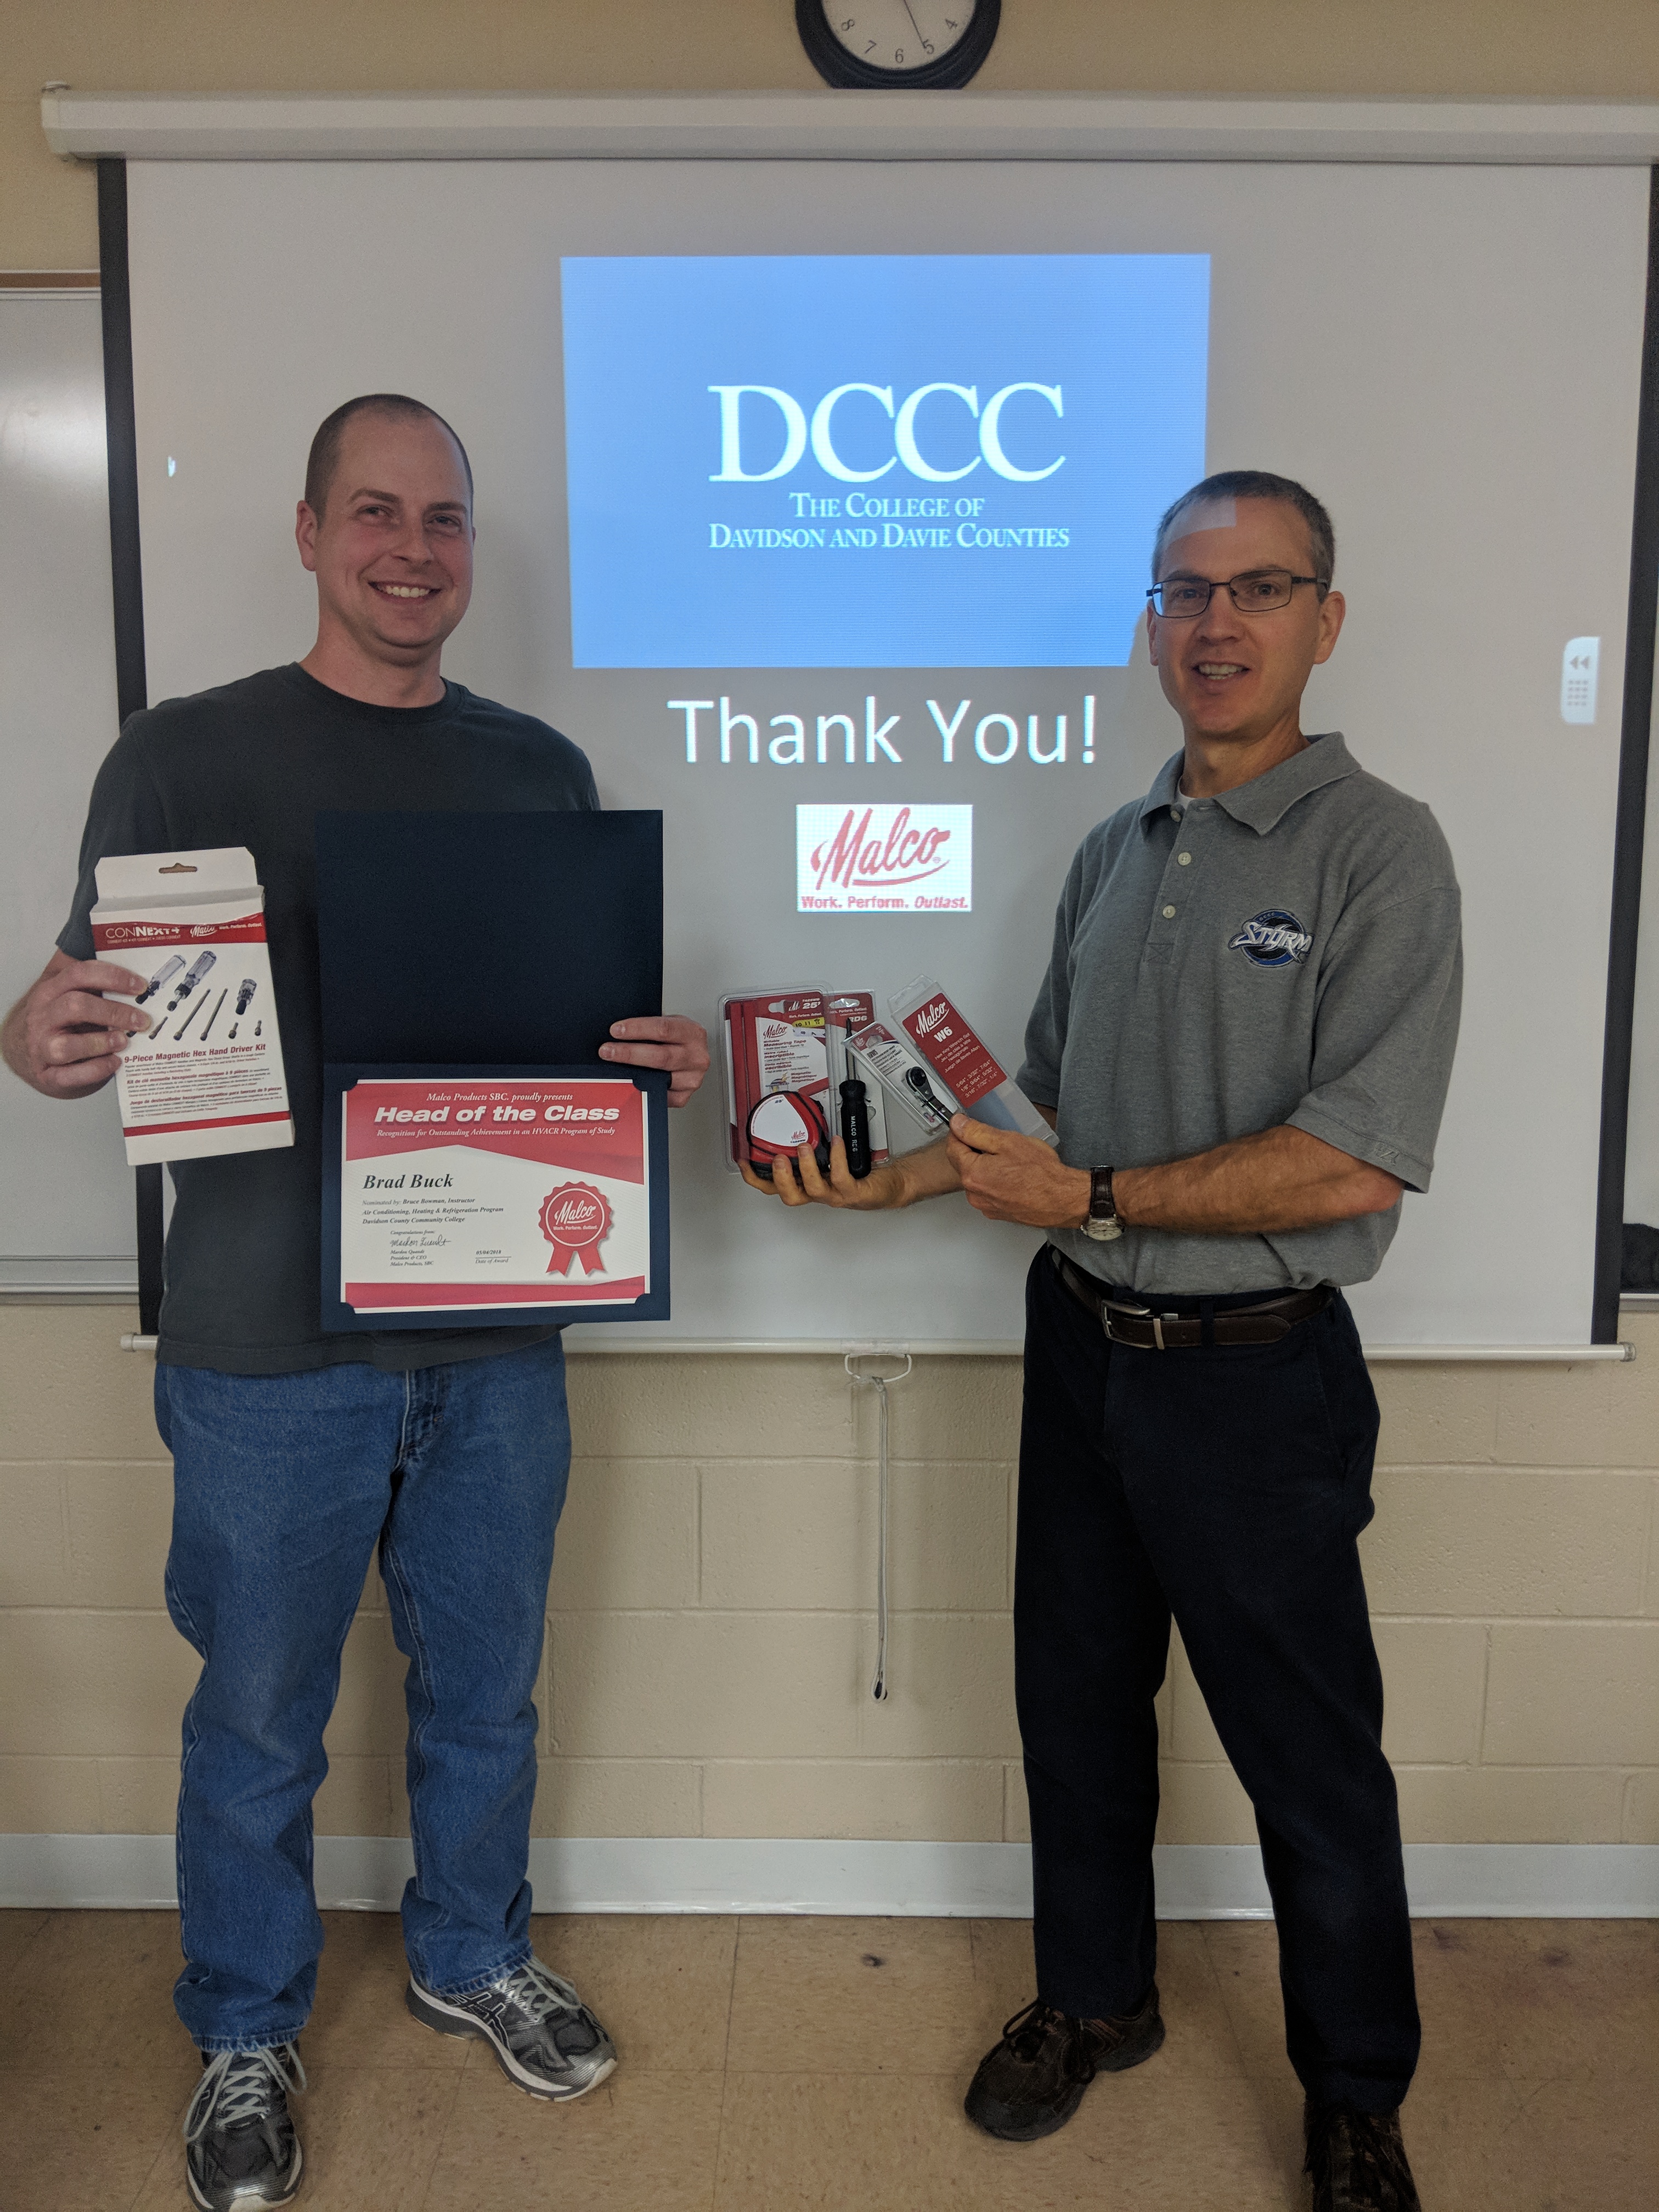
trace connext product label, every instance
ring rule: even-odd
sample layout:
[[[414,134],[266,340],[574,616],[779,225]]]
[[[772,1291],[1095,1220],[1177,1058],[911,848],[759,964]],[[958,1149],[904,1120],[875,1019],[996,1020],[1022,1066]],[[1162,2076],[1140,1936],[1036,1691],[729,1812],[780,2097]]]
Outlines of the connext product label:
[[[797,908],[805,914],[968,913],[972,908],[972,806],[964,805],[801,805],[797,807]]]

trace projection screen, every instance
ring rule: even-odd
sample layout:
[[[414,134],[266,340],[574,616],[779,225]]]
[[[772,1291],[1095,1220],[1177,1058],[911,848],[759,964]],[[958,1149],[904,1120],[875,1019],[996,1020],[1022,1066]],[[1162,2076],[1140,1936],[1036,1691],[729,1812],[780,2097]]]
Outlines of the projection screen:
[[[477,474],[477,589],[446,667],[474,689],[543,715],[586,748],[606,804],[665,811],[668,1005],[709,1020],[720,992],[790,984],[893,993],[921,971],[939,977],[1006,1067],[1016,1066],[1067,861],[1087,827],[1145,789],[1180,737],[1146,663],[1139,617],[1152,520],[1170,495],[1207,467],[1266,466],[1306,480],[1334,512],[1348,626],[1307,699],[1308,728],[1340,728],[1363,765],[1431,804],[1452,845],[1467,902],[1463,1033],[1431,1193],[1412,1197],[1381,1278],[1353,1295],[1368,1344],[1583,1343],[1589,1332],[1607,946],[1646,248],[1645,170],[1231,164],[522,161],[135,164],[130,179],[134,352],[150,697],[194,690],[305,652],[313,611],[289,533],[308,441],[319,417],[354,392],[411,391],[457,424]],[[785,1218],[724,1170],[718,1091],[674,1121],[674,1321],[615,1336],[714,1341],[1012,1343],[1034,1233],[979,1222],[958,1200],[890,1218]],[[971,866],[950,895],[825,874],[825,825],[971,808]]]

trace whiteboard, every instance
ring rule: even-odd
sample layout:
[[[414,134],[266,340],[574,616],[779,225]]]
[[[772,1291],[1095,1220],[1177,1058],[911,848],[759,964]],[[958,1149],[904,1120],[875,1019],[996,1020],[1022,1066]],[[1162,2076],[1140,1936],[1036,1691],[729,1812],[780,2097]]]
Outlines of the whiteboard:
[[[1589,1335],[1606,956],[1646,239],[1646,170],[1091,164],[143,164],[130,176],[134,340],[150,696],[197,690],[305,650],[313,604],[290,542],[292,507],[315,422],[354,391],[410,389],[456,422],[478,474],[477,593],[446,665],[474,688],[544,715],[588,750],[606,803],[666,811],[669,1004],[708,1018],[722,989],[777,981],[894,990],[922,969],[939,975],[1006,1064],[1016,1065],[1066,866],[1084,829],[1144,789],[1179,735],[1143,659],[1121,667],[604,669],[572,665],[558,267],[562,256],[1155,253],[1211,257],[1208,465],[1267,465],[1309,481],[1334,512],[1349,625],[1307,701],[1308,727],[1342,727],[1360,763],[1431,804],[1450,841],[1467,898],[1464,1030],[1431,1194],[1413,1199],[1381,1277],[1353,1298],[1369,1343],[1548,1343]],[[1018,1338],[1030,1233],[981,1224],[955,1200],[896,1218],[782,1218],[724,1172],[714,1097],[674,1121],[674,1337],[702,1340],[1000,1342]],[[821,916],[795,910],[795,805],[889,799],[975,807],[972,914]],[[685,756],[681,696],[721,697],[753,715],[895,713],[901,761],[795,766]],[[1094,764],[943,759],[925,702],[1078,722],[1091,693],[1098,732]],[[1594,725],[1567,726],[1559,710],[1564,643],[1601,637],[1601,704]]]
[[[44,967],[69,910],[89,784],[117,730],[100,301],[96,292],[0,293],[0,754],[9,801],[0,813],[0,1005],[9,1006]],[[132,1183],[124,1157],[112,1089],[74,1104],[47,1100],[8,1076],[0,1084],[0,1287],[131,1288],[136,1281]]]

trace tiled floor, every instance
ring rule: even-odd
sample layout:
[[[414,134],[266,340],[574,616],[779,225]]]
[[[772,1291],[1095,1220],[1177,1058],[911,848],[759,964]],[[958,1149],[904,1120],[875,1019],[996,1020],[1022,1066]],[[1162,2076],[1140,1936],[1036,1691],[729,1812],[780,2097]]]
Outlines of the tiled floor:
[[[1299,2204],[1299,2094],[1283,2056],[1273,1929],[1261,1923],[1166,1923],[1159,1932],[1167,2045],[1145,2068],[1096,2083],[1062,2134],[1028,2148],[992,2143],[969,2126],[959,2103],[976,2057],[1032,1991],[1030,1929],[1008,1922],[600,1917],[537,1923],[538,1948],[588,1994],[614,2033],[623,2063],[608,2084],[574,2106],[550,2108],[509,2088],[479,2046],[429,2035],[404,2012],[398,1922],[391,1915],[331,1914],[316,2014],[301,2045],[312,2087],[300,2110],[312,2212],[495,2212],[509,2206],[580,2212],[793,2212],[834,2207],[854,2212],[1007,2212],[1088,2206],[1115,2212],[1283,2212]],[[1417,1925],[1425,2051],[1405,2127],[1427,2212],[1645,2212],[1659,2202],[1659,1923],[1460,1921]],[[197,2067],[167,2001],[178,1960],[175,1919],[161,1913],[8,1913],[0,1923],[0,2203],[6,2212],[145,2212],[185,2203],[178,2124]]]

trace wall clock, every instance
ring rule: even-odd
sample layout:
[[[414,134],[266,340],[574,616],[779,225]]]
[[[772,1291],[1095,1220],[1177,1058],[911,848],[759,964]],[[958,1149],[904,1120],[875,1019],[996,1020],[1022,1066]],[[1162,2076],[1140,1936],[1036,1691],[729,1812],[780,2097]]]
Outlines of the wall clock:
[[[1001,0],[796,0],[797,28],[806,52],[826,82],[836,88],[948,88],[963,86],[973,78],[989,53],[999,27]]]

